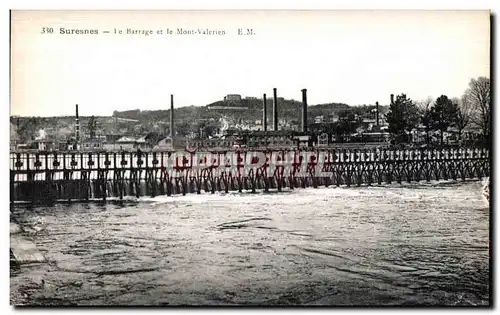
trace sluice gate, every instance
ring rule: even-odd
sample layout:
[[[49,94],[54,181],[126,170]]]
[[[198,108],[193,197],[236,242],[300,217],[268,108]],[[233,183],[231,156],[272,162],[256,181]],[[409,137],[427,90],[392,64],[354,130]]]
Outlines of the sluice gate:
[[[482,148],[461,148],[457,149],[429,150],[424,149],[396,150],[363,149],[351,150],[320,149],[207,152],[62,152],[10,153],[10,186],[11,202],[31,202],[80,201],[96,199],[116,198],[167,195],[178,195],[237,191],[276,190],[326,186],[355,186],[438,180],[455,180],[480,179],[490,175],[490,150]]]

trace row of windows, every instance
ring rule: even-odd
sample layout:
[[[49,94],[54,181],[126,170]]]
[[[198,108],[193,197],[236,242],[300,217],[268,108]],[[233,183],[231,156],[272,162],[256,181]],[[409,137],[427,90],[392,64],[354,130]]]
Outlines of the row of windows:
[[[261,140],[249,140],[248,143],[249,146],[262,145],[262,146],[271,145],[293,145],[294,143],[294,141],[290,139],[284,140],[267,140],[263,139]]]
[[[256,146],[279,145],[294,145],[294,141],[290,139],[282,140],[267,140],[263,139],[261,140],[249,140],[245,143],[244,142],[222,141],[200,142],[196,142],[193,144],[197,147],[231,147],[236,144],[247,144],[245,145],[252,146]]]
[[[98,148],[102,147],[101,143],[84,143],[83,146],[85,148]]]
[[[201,142],[194,142],[195,146],[200,147],[228,147],[233,145],[233,142],[231,141],[205,141]]]

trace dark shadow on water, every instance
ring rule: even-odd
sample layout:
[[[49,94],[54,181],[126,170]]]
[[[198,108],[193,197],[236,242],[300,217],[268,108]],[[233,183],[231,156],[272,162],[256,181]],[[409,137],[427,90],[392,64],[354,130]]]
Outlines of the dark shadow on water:
[[[156,202],[154,197],[145,196],[138,198],[130,197],[122,200],[114,198],[104,200],[100,199],[82,200],[63,200],[32,203],[27,202],[11,203],[10,208],[11,214],[20,211],[27,211],[38,212],[38,209],[51,209],[56,212],[60,209],[66,211],[86,209],[97,209],[102,211],[111,209],[108,207],[113,205],[117,209],[148,204],[152,204]],[[420,190],[445,188],[458,186],[471,183],[481,183],[482,179],[468,179],[464,181],[460,179],[455,180],[451,180],[436,181],[404,182],[398,183],[394,182],[390,184],[385,183],[368,185],[364,184],[359,186],[355,185],[349,186],[344,185],[340,186],[319,187],[315,189],[331,189],[329,190],[340,189],[356,190],[367,189],[396,189],[400,188],[405,189]],[[291,189],[287,187],[280,191],[275,188],[266,191],[262,189],[254,191],[248,190],[240,192],[236,191],[220,192],[213,194],[209,192],[203,192],[199,195],[191,194],[187,196],[198,196],[202,198],[206,196],[223,196],[239,197],[275,195],[292,195],[299,191],[304,191],[304,188],[299,188]],[[180,195],[171,196],[163,195],[158,195],[159,199],[167,197],[177,201],[183,201],[186,196]],[[309,187],[305,189],[310,189],[313,187]]]

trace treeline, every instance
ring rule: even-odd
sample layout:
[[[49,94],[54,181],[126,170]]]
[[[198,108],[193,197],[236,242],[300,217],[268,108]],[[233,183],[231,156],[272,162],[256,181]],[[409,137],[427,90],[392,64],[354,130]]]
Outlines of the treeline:
[[[335,122],[326,121],[322,123],[318,123],[310,122],[308,127],[309,131],[317,134],[324,133],[335,135],[338,141],[343,142],[351,138],[351,135],[357,133],[360,127],[361,129],[367,131],[369,124],[376,125],[376,112],[375,114],[376,106],[374,105],[361,105],[363,106],[350,107],[340,110],[336,113],[338,117]],[[381,121],[388,107],[383,106],[379,106],[379,116]],[[363,121],[369,118],[372,122],[368,123]],[[375,130],[380,132],[380,129]]]
[[[71,134],[73,134],[75,129],[75,116],[61,116],[59,117],[10,117],[11,137],[15,134],[19,142],[23,143],[34,140],[39,135],[39,131],[43,130],[54,139],[64,140]],[[103,121],[110,118],[101,116],[93,117],[80,117],[80,126],[82,132],[85,132],[89,121],[95,120],[99,120]]]
[[[417,102],[412,101],[406,94],[397,95],[395,100],[390,106],[389,111],[386,116],[393,142],[396,143],[404,143],[410,141],[410,132],[419,126],[423,126],[426,137],[426,143],[431,143],[431,134],[439,133],[440,139],[439,141],[442,146],[444,140],[444,134],[451,127],[455,128],[458,134],[458,140],[461,140],[464,129],[469,126],[481,130],[482,140],[488,143],[491,139],[491,102],[490,79],[485,77],[478,77],[480,78],[470,80],[468,88],[460,98],[450,98],[446,95],[442,95],[435,100],[429,99]]]
[[[254,120],[262,119],[262,111],[263,105],[262,100],[256,99],[244,99],[236,103],[219,101],[212,103],[206,106],[193,106],[174,108],[175,121],[179,120],[188,123],[192,123],[194,118],[203,120],[216,119],[220,119],[223,115],[228,117],[235,118],[242,115],[247,119]],[[151,121],[163,121],[168,122],[170,115],[170,109],[152,111],[135,109],[137,110],[119,111],[114,111],[112,116],[116,117],[150,122]],[[301,121],[302,102],[290,100],[279,101],[278,112],[278,116],[283,119]],[[324,115],[328,115],[334,112],[350,108],[350,105],[339,103],[330,103],[326,104],[312,105],[308,107],[309,117]],[[272,120],[273,102],[272,98],[267,98],[267,114],[269,119]],[[239,110],[230,110],[231,107],[247,108],[243,111]],[[214,107],[227,107],[227,110],[211,109]]]

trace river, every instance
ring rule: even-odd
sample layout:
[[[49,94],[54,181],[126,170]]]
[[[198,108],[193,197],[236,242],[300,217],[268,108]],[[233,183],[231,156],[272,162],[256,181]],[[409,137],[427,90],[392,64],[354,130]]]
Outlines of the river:
[[[11,208],[11,219],[19,223],[48,261],[44,263],[23,265],[11,269],[11,304],[35,305],[489,305],[489,208],[481,192],[481,181],[459,182],[443,181],[424,184],[386,185],[378,187],[299,189],[277,193],[238,193],[147,198],[124,202],[59,204],[52,207],[29,208],[18,206]]]

